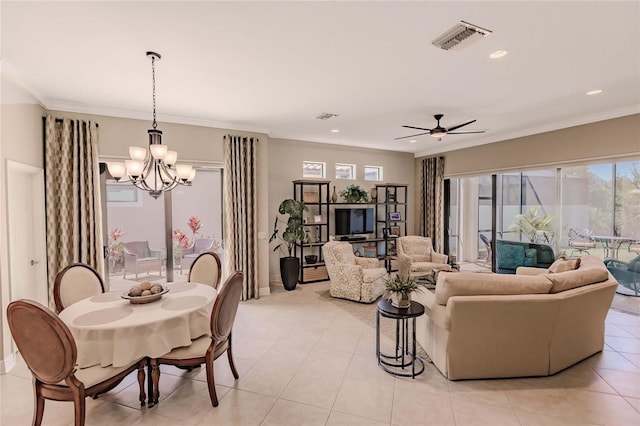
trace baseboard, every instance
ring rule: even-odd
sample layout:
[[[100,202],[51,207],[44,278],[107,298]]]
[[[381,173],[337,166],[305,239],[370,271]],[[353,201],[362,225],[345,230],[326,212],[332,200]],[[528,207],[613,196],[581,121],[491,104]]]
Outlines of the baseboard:
[[[259,290],[259,296],[261,297],[265,296],[269,296],[270,294],[270,287],[260,287]]]
[[[0,361],[0,372],[1,374],[5,374],[9,372],[16,364],[17,361],[15,355],[12,353],[7,355],[7,357],[1,360]]]

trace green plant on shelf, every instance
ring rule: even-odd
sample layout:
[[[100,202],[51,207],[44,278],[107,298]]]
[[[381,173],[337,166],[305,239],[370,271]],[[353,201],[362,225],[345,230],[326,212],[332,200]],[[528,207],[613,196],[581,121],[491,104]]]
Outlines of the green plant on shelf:
[[[347,203],[353,203],[368,202],[368,193],[359,186],[354,184],[350,184],[344,189],[346,190],[341,191],[340,195],[344,198]]]

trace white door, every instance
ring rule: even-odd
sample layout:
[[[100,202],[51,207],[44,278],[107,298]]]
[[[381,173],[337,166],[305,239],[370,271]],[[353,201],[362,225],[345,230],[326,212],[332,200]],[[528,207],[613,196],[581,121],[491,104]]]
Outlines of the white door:
[[[43,169],[7,160],[7,194],[9,251],[10,299],[15,300],[25,298],[37,301],[48,306],[48,290],[46,272],[46,244],[45,221],[44,176]]]

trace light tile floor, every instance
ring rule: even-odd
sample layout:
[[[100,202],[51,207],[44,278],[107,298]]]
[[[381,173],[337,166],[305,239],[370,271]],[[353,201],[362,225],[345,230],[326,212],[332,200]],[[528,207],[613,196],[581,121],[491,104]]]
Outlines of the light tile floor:
[[[160,403],[153,409],[137,405],[137,386],[135,377],[129,376],[118,388],[96,400],[87,399],[87,425],[329,425],[640,425],[640,317],[610,310],[606,324],[606,346],[602,352],[552,377],[498,380],[448,381],[429,363],[425,372],[415,380],[390,376],[378,369],[375,358],[375,325],[364,322],[339,306],[319,297],[319,292],[328,289],[328,282],[300,286],[290,293],[273,287],[271,296],[241,304],[234,330],[234,349],[240,379],[234,382],[225,356],[215,362],[220,406],[214,409],[210,404],[203,369],[187,372],[170,367],[162,367]],[[32,388],[30,372],[20,363],[8,374],[0,376],[0,424],[5,426],[30,424],[32,413]],[[46,401],[44,425],[73,425],[72,403]]]

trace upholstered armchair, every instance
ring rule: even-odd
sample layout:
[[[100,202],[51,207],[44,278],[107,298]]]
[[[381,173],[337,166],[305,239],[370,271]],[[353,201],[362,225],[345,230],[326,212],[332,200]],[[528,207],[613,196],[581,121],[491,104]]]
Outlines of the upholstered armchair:
[[[355,257],[352,246],[349,242],[331,241],[324,244],[322,249],[326,267],[331,281],[330,288],[330,293],[332,297],[347,299],[360,302],[371,303],[385,292],[385,279],[387,275],[386,269],[379,267],[379,262],[377,258]]]
[[[162,250],[151,250],[149,247],[148,241],[133,241],[124,244],[124,253],[125,265],[123,278],[126,278],[126,274],[135,274],[135,278],[137,279],[139,274],[157,270],[159,275],[163,275],[161,271],[163,252]]]
[[[431,238],[419,236],[406,236],[397,238],[398,274],[403,277],[408,276],[425,274],[433,270],[448,269],[449,265],[447,264],[448,256],[434,251]]]
[[[215,243],[215,239],[205,238],[201,239],[196,239],[194,243],[190,247],[186,249],[182,249],[181,271],[189,271],[192,264],[195,259],[201,254],[205,252],[209,251],[213,249]]]

